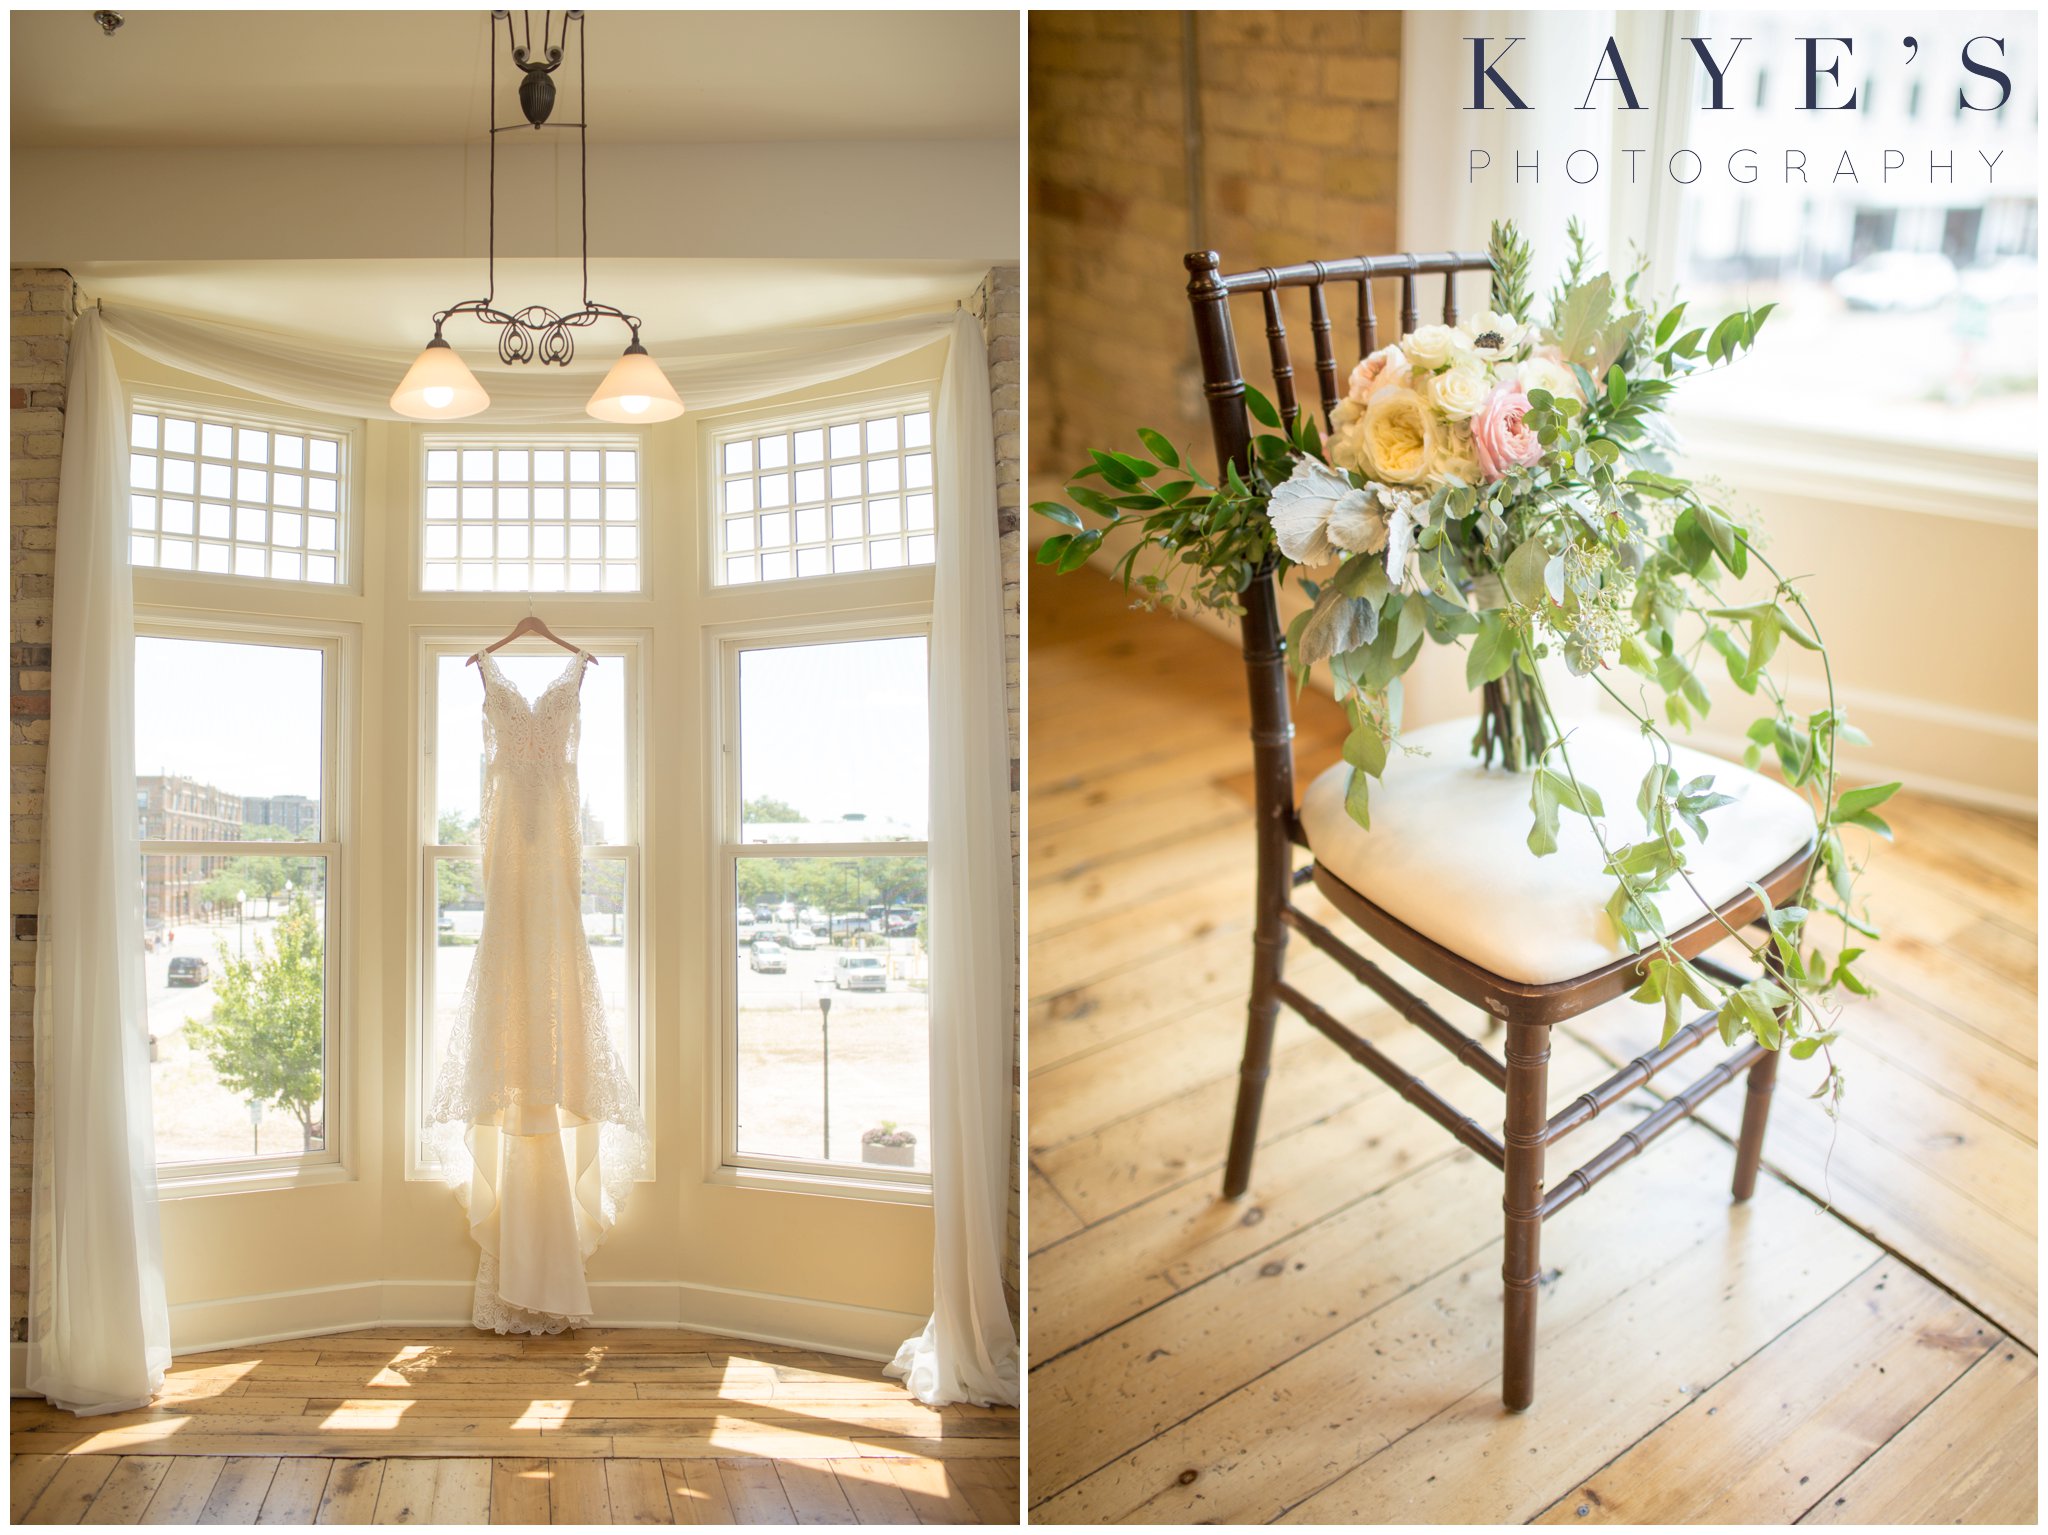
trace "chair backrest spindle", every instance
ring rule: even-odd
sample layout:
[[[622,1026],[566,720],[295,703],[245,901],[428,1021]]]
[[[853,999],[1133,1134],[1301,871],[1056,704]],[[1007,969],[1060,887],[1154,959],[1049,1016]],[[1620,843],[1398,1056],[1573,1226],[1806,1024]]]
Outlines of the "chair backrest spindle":
[[[1361,358],[1368,356],[1377,349],[1377,318],[1375,310],[1372,280],[1369,275],[1358,280],[1359,298],[1358,326]]]
[[[1325,427],[1341,396],[1337,383],[1338,375],[1331,321],[1323,281],[1317,281],[1309,287],[1311,326]]]
[[[1279,300],[1279,287],[1275,285],[1266,288],[1262,294],[1276,402],[1284,420],[1291,431],[1299,412],[1294,383],[1294,372]]]
[[[1401,333],[1404,337],[1418,329],[1415,274],[1412,264],[1415,258],[1408,258],[1411,264],[1408,270],[1403,272],[1401,280]]]
[[[1443,323],[1448,326],[1455,326],[1458,319],[1458,310],[1456,298],[1456,270],[1445,271],[1444,278]]]

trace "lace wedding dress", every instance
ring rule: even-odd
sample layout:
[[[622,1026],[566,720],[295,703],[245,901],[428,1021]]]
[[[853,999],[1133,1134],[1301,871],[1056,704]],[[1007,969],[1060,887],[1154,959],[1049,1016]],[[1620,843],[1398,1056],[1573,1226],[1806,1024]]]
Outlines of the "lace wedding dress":
[[[602,998],[581,917],[582,855],[577,764],[581,680],[590,656],[579,650],[559,676],[529,703],[486,652],[482,657],[485,775],[480,830],[485,911],[480,940],[431,1102],[427,1153],[458,1194],[481,1252],[473,1309],[475,1325],[501,1333],[553,1333],[587,1322],[592,1314],[583,1266],[614,1223],[619,1204],[645,1164],[646,1144],[638,1097],[610,1041]]]

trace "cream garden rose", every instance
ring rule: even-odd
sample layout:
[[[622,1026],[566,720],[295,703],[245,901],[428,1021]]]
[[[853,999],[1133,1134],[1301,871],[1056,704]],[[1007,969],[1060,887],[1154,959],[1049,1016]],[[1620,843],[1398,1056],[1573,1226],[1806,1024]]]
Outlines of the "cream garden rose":
[[[1427,475],[1435,449],[1437,429],[1432,411],[1420,394],[1409,388],[1395,386],[1378,389],[1367,404],[1363,418],[1364,450],[1369,463],[1368,472],[1381,479],[1398,484],[1416,484]]]
[[[1515,377],[1527,390],[1542,389],[1559,398],[1583,399],[1575,375],[1562,362],[1561,356],[1555,347],[1541,347],[1516,367]]]
[[[1399,344],[1388,344],[1364,358],[1354,367],[1348,381],[1348,398],[1362,406],[1378,388],[1384,385],[1400,385],[1409,383],[1411,371],[1408,358]]]
[[[1452,327],[1444,324],[1428,324],[1420,327],[1401,341],[1400,348],[1415,368],[1432,369],[1445,366],[1469,346],[1468,339]]]
[[[1429,379],[1429,398],[1440,414],[1452,420],[1467,420],[1479,410],[1494,385],[1488,369],[1476,363],[1454,365]]]

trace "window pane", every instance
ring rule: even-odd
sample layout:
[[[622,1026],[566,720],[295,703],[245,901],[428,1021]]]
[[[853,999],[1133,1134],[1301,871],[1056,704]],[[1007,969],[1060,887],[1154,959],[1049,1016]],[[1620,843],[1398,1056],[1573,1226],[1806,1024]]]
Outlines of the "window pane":
[[[136,785],[141,837],[152,840],[261,841],[320,840],[325,654],[313,647],[195,640],[146,635],[136,637]]]
[[[931,562],[907,558],[903,532],[930,530],[932,460],[929,411],[879,415],[851,410],[844,418],[747,439],[743,455],[721,452],[720,465],[727,477],[743,467],[758,471],[745,478],[720,478],[721,512],[715,569],[723,583],[815,577]],[[794,510],[793,521],[743,518],[757,510]],[[789,548],[789,558],[755,561],[752,550]],[[905,455],[905,447],[924,450]]]
[[[747,649],[739,657],[742,813],[741,842],[924,841],[928,824],[926,641],[922,636]]]
[[[431,839],[444,845],[477,842],[483,778],[482,687],[478,668],[466,665],[466,654],[437,657],[435,825]],[[600,655],[599,663],[586,669],[581,688],[582,721],[578,757],[584,841],[588,844],[623,843],[629,838],[626,816],[626,666],[622,655]],[[552,647],[545,653],[495,652],[493,659],[509,682],[531,700],[565,672],[572,658]]]
[[[325,858],[256,853],[240,857],[155,855],[144,858],[145,919],[144,970],[157,1156],[161,1165],[259,1157],[295,1157],[325,1148],[327,874]]]
[[[226,419],[206,420],[135,412],[131,417],[130,484],[140,492],[159,488],[175,497],[202,496],[198,530],[204,538],[234,539],[234,547],[193,550],[184,544],[161,561],[167,567],[267,580],[334,582],[337,572],[334,558],[314,562],[300,557],[296,540],[271,536],[273,508],[339,512],[340,441],[280,433]],[[164,530],[188,535],[193,530],[190,500],[167,501]],[[135,564],[152,563],[156,540],[136,539],[130,555]],[[274,527],[297,530],[297,517],[278,517]],[[309,480],[301,470],[308,459],[322,474]],[[276,464],[282,473],[261,466]],[[168,509],[178,508],[175,523]]]
[[[744,856],[733,861],[738,940],[733,957],[736,1060],[735,1149],[743,1155],[929,1171],[928,965],[925,942],[926,860],[882,857],[795,859]]]
[[[576,589],[631,593],[642,589],[638,560],[578,575],[558,565],[529,566],[528,558],[557,562],[566,551],[561,521],[599,523],[626,536],[621,546],[637,546],[640,500],[636,478],[642,461],[637,448],[594,448],[530,441],[481,447],[474,442],[428,447],[421,548],[423,590],[504,591]],[[598,558],[602,541],[594,525],[571,552],[581,558]],[[434,484],[459,472],[462,486]],[[462,530],[451,546],[452,522]]]

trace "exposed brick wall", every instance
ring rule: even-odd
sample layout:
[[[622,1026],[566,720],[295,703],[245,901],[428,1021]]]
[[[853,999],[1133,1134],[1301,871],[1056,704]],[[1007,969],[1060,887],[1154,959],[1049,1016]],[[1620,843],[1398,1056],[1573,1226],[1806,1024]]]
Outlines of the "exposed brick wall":
[[[1030,22],[1032,454],[1035,473],[1057,477],[1080,465],[1089,446],[1135,446],[1134,427],[1149,424],[1210,458],[1184,287],[1183,254],[1199,246],[1218,250],[1230,270],[1394,249],[1400,19],[1397,11],[1197,12],[1190,58],[1181,13],[1033,11]],[[1296,293],[1284,311],[1304,395],[1314,394],[1306,297]],[[1265,346],[1256,304],[1239,302],[1236,317],[1246,376],[1263,385]],[[1331,296],[1340,364],[1348,372],[1353,307],[1349,291]],[[1189,117],[1199,148],[1191,159]]]
[[[11,285],[11,783],[11,986],[10,1337],[25,1339],[30,1166],[34,1116],[33,1005],[43,805],[49,722],[51,599],[55,552],[55,515],[71,316],[71,277],[59,270],[14,268]]]
[[[998,523],[1000,528],[1005,629],[1006,697],[1010,758],[1010,829],[1013,863],[1013,898],[1020,873],[1021,557],[1020,362],[1019,268],[1006,266],[993,268],[969,305],[981,322],[988,353],[996,458]],[[1021,1228],[1021,1005],[1013,1007],[1013,1075],[1012,1166],[1004,1283],[1013,1321],[1020,1316],[1021,1273],[1019,1235]]]

